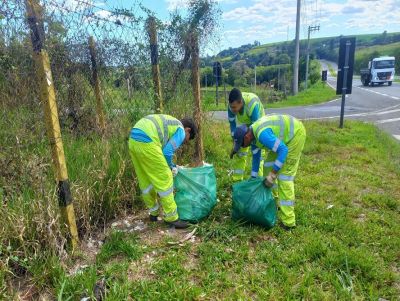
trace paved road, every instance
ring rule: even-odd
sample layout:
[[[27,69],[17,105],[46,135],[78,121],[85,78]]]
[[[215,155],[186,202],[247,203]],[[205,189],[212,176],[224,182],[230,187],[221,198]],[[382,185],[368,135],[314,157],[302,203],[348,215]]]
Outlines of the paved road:
[[[345,115],[345,119],[351,119],[367,121],[375,124],[380,128],[388,132],[395,138],[400,141],[400,83],[394,83],[390,88],[387,84],[383,86],[363,87],[359,79],[353,78],[353,90],[352,94],[346,97]],[[267,109],[267,113],[282,113],[289,114],[298,118],[306,120],[318,119],[323,120],[330,120],[338,119],[340,115],[341,99],[337,99],[326,103],[316,105],[293,107],[277,109]],[[212,113],[215,119],[223,120],[227,118],[227,112],[219,111]],[[334,88],[336,87],[336,79],[328,73],[328,84]],[[322,69],[328,69],[326,66],[327,61],[321,61]],[[337,68],[337,64],[329,62],[333,68]]]

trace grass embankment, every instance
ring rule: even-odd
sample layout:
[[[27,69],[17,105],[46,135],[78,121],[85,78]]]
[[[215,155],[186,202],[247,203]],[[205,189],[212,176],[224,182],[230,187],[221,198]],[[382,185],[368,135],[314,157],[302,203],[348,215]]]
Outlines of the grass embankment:
[[[297,95],[293,96],[288,96],[287,99],[278,102],[270,103],[266,104],[266,108],[276,108],[296,106],[300,106],[317,104],[332,100],[337,98],[335,91],[330,87],[328,85],[321,82],[318,82],[305,91],[300,91]]]
[[[313,85],[306,91],[301,91],[295,96],[289,96],[285,99],[273,102],[270,100],[275,97],[273,91],[264,87],[257,87],[255,94],[259,96],[264,105],[264,108],[276,108],[317,104],[325,102],[337,98],[335,91],[326,84],[319,82]],[[203,109],[206,111],[221,111],[228,110],[223,92],[219,95],[219,103],[217,107],[215,100],[215,90],[210,90],[213,88],[209,88],[206,90],[202,89],[203,105]],[[241,91],[254,93],[254,89],[250,88],[241,88]],[[231,87],[227,91],[227,99]]]
[[[377,45],[356,50],[355,54],[354,73],[359,74],[361,68],[368,68],[368,61],[374,58],[382,56],[393,56],[396,58],[395,63],[396,74],[400,74],[400,61],[397,59],[400,55],[400,42],[395,42],[397,43],[393,43],[385,45]]]
[[[279,299],[283,300],[294,299],[326,300],[339,299],[395,299],[399,294],[399,256],[400,145],[372,125],[348,121],[342,131],[338,129],[336,123],[305,122],[308,137],[296,182],[297,199],[296,208],[298,227],[292,232],[286,232],[278,227],[268,231],[256,226],[242,226],[230,221],[231,197],[230,182],[228,175],[230,161],[228,155],[231,144],[227,126],[223,124],[209,124],[205,133],[206,160],[214,164],[217,173],[219,202],[209,218],[197,225],[198,229],[195,240],[172,246],[168,244],[169,238],[163,225],[151,225],[145,234],[112,232],[108,237],[93,261],[82,255],[60,262],[50,251],[42,250],[41,261],[33,256],[25,265],[25,275],[29,280],[29,284],[62,300],[73,300],[92,295],[95,284],[103,281],[107,300],[166,300]],[[71,158],[69,166],[75,164],[71,157],[73,151],[77,164],[82,164],[87,153],[69,147],[67,142],[66,153]],[[8,271],[0,275],[0,295],[10,296],[10,291],[5,288],[10,275]],[[110,166],[130,163],[126,153],[121,153],[119,158],[111,158]],[[90,265],[77,273],[66,273],[77,262]],[[71,183],[78,183],[90,174],[71,173]],[[93,146],[91,157],[101,158],[101,149]],[[131,174],[124,176],[126,186],[133,180]],[[8,210],[16,204],[9,202],[3,205],[3,210]],[[11,258],[7,266],[10,271],[13,267]],[[36,155],[37,149],[33,148],[29,154]],[[3,261],[6,253],[4,248],[1,254]],[[2,237],[3,242],[12,238]],[[92,187],[84,186],[83,191]],[[27,200],[25,207],[31,206]],[[76,207],[83,205],[77,202]]]

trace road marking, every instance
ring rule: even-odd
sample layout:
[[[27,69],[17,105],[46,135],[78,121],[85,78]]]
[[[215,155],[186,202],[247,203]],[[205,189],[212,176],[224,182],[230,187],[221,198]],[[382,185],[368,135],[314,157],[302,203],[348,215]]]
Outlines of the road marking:
[[[327,80],[327,84],[333,89],[336,90],[336,87],[332,86]]]
[[[363,117],[377,115],[390,114],[388,113],[396,112],[400,111],[400,109],[392,110],[390,110],[399,107],[400,105],[395,105],[393,106],[392,106],[381,109],[375,111],[362,113],[350,114],[345,114],[344,117]],[[333,116],[317,117],[313,117],[301,119],[302,120],[314,120],[331,119],[338,118],[341,116],[339,115],[335,115]]]
[[[381,115],[388,114],[396,112],[399,112],[400,110],[400,109],[394,109],[396,110],[392,110],[384,111],[376,112],[370,115]]]
[[[355,87],[362,90],[377,94],[382,96],[389,97],[395,100],[400,100],[400,98],[395,96],[393,96],[383,93],[373,90],[357,86],[353,86]]]
[[[400,121],[400,118],[391,118],[393,119],[388,119],[376,121],[377,124],[381,124],[393,122]]]
[[[394,138],[400,141],[400,135],[393,135]]]

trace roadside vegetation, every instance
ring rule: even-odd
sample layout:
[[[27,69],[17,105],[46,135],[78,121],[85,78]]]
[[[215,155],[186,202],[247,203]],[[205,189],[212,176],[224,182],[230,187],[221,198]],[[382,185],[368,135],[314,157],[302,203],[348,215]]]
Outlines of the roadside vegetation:
[[[317,104],[326,102],[337,98],[336,92],[330,86],[325,83],[320,81],[306,90],[300,91],[297,95],[293,96],[292,95],[283,100],[267,104],[266,107],[272,108],[276,108],[296,106],[300,106]]]
[[[319,81],[306,90],[301,91],[295,96],[286,96],[281,92],[265,86],[257,86],[256,92],[254,92],[254,88],[241,88],[241,91],[254,93],[259,96],[266,109],[271,108],[275,108],[310,105],[326,102],[337,98],[335,91],[330,86],[325,83]],[[218,107],[216,101],[215,87],[210,87],[202,90],[203,104],[204,111],[223,111],[227,110],[228,95],[231,87],[227,87],[226,98],[225,98],[223,93],[220,93]]]
[[[232,222],[230,218],[231,196],[228,155],[230,144],[227,123],[206,123],[205,139],[206,161],[214,164],[217,173],[219,202],[209,218],[199,223],[194,237],[184,242],[171,244],[180,239],[162,224],[147,225],[145,212],[135,189],[135,182],[123,135],[115,137],[105,146],[99,137],[92,137],[91,143],[82,144],[81,138],[66,136],[66,152],[75,204],[80,227],[90,223],[90,230],[83,236],[82,249],[72,257],[61,256],[63,243],[57,221],[58,212],[53,190],[47,190],[41,195],[35,190],[55,186],[45,168],[27,168],[26,181],[21,181],[20,191],[15,191],[13,199],[1,207],[1,217],[4,226],[1,231],[2,247],[1,251],[0,298],[9,299],[27,293],[36,298],[44,296],[61,300],[71,300],[105,294],[105,300],[203,299],[210,300],[259,298],[264,299],[395,299],[399,294],[398,250],[400,242],[397,229],[400,225],[400,145],[390,137],[373,126],[358,122],[346,121],[345,128],[339,131],[336,122],[306,122],[308,137],[296,182],[298,227],[292,232],[286,232],[278,227],[268,231],[261,228]],[[49,162],[44,142],[33,142],[29,148],[21,147],[17,153],[26,166],[34,167]],[[125,226],[128,220],[133,225],[144,222],[145,226],[136,230]],[[180,164],[190,162],[190,154],[184,151]],[[10,283],[12,274],[21,283],[20,288]]]
[[[382,56],[393,56],[396,58],[395,65],[396,75],[400,74],[400,42],[384,45],[378,45],[365,48],[357,50],[355,54],[354,72],[359,75],[360,69],[364,68],[368,68],[368,62],[374,58]]]
[[[135,300],[316,299],[394,299],[400,294],[398,255],[399,244],[400,145],[372,125],[347,121],[344,129],[339,130],[336,123],[320,122],[305,122],[308,138],[296,183],[298,228],[289,233],[278,227],[268,231],[258,227],[232,222],[230,216],[231,199],[230,160],[228,156],[232,143],[227,124],[205,119],[203,125],[205,160],[215,166],[218,182],[218,203],[210,216],[185,232],[168,229],[162,222],[149,224],[128,152],[127,141],[131,127],[141,118],[157,110],[150,56],[150,43],[147,31],[152,12],[137,3],[129,10],[115,8],[108,17],[93,14],[88,3],[76,3],[72,9],[68,3],[42,1],[46,32],[45,47],[49,54],[71,190],[81,247],[72,254],[67,230],[60,216],[55,178],[48,140],[44,121],[46,117],[40,104],[37,70],[32,60],[32,50],[23,2],[3,1],[5,14],[1,15],[0,64],[0,286],[0,300]],[[165,113],[178,117],[193,116],[193,94],[190,65],[199,45],[207,45],[214,34],[220,14],[215,1],[189,1],[184,16],[174,11],[167,23],[156,19],[158,38],[159,61]],[[309,104],[331,99],[333,91],[319,82],[320,68],[316,60],[311,60],[309,89],[293,98],[282,100],[289,89],[291,62],[289,55],[272,53],[268,55],[253,51],[263,63],[251,65],[243,58],[226,73],[229,88],[234,85],[250,92],[254,67],[261,81],[256,92],[266,103],[266,107]],[[191,163],[194,148],[189,146],[178,151],[178,164]],[[106,120],[105,132],[98,129],[96,104],[103,103]],[[212,110],[214,93],[211,86],[204,91],[204,110]],[[102,101],[94,94],[93,64],[96,60]],[[94,35],[97,55],[91,59],[88,54],[88,37]],[[305,60],[301,60],[300,82],[304,81]],[[52,85],[47,73],[45,85]]]

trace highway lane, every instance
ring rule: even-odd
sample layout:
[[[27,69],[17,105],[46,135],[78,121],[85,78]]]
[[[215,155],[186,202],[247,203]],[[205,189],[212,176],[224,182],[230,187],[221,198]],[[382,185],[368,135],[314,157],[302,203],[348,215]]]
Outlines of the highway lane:
[[[374,123],[380,128],[388,132],[396,139],[400,141],[400,84],[394,82],[392,86],[382,85],[384,86],[364,87],[358,78],[353,78],[353,89],[352,94],[346,97],[345,115],[345,119],[354,119]],[[266,113],[282,113],[291,115],[304,120],[310,120],[314,119],[323,120],[330,120],[338,119],[340,115],[341,101],[339,94],[338,99],[329,102],[316,105],[271,109],[266,108]],[[227,113],[223,111],[212,112],[212,116],[216,119],[223,120],[227,118]],[[336,78],[329,74],[327,83],[334,88],[336,87]],[[327,67],[321,61],[322,68]],[[332,63],[332,67],[337,68],[336,64]]]

